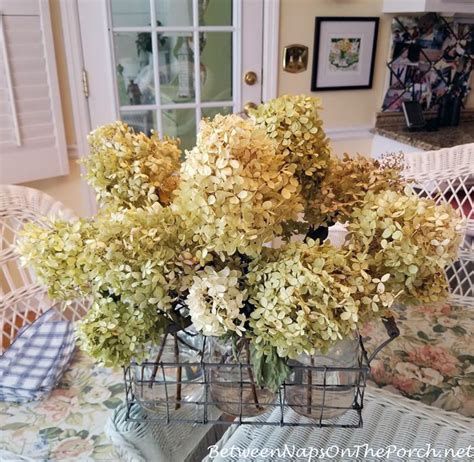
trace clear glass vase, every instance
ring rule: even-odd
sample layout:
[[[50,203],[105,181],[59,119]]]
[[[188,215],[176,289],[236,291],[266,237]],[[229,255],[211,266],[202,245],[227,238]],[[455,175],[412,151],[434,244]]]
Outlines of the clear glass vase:
[[[267,411],[275,399],[275,393],[265,387],[257,386],[250,362],[249,343],[247,339],[241,339],[235,346],[231,342],[225,343],[216,338],[209,338],[209,361],[214,365],[210,367],[209,378],[209,385],[211,400],[219,409],[229,415],[246,417],[255,416]]]
[[[318,420],[326,420],[341,416],[351,408],[354,402],[359,374],[358,370],[335,370],[330,368],[358,368],[360,348],[358,337],[349,337],[338,342],[328,350],[326,354],[307,355],[302,353],[297,359],[289,362],[290,367],[296,367],[287,382],[286,391],[286,400],[293,410],[299,414]],[[300,368],[303,366],[324,367],[328,368],[325,372],[308,368]]]
[[[202,370],[200,366],[202,350],[202,336],[188,330],[163,335],[159,344],[150,347],[147,356],[147,360],[132,366],[133,382],[133,391],[136,399],[143,408],[149,411],[161,414],[165,416],[179,410],[188,414],[191,419],[197,411],[196,403],[201,401],[203,389],[202,384]]]

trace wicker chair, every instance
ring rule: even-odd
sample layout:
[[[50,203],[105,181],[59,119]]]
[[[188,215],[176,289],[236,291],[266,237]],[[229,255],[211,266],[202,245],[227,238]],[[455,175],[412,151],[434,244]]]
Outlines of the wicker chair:
[[[12,342],[22,327],[32,322],[40,315],[54,304],[47,296],[47,289],[36,281],[34,273],[20,264],[19,257],[14,248],[18,233],[26,222],[32,221],[45,224],[45,217],[61,216],[67,219],[75,219],[74,214],[61,203],[44,193],[27,187],[0,185],[0,332],[1,336],[0,355],[4,352]],[[73,321],[82,317],[86,310],[85,304],[76,302],[61,310],[63,316],[67,319]]]
[[[447,202],[460,211],[465,221],[465,236],[459,252],[459,258],[446,272],[450,288],[450,298],[452,302],[474,307],[474,289],[473,285],[474,277],[474,144],[467,144],[435,151],[408,153],[404,154],[405,166],[404,177],[414,182],[415,188],[421,197],[430,197],[438,203]],[[339,246],[343,241],[347,233],[343,225],[337,224],[330,229],[329,235],[330,241]]]
[[[451,295],[447,302],[408,307],[397,306],[398,324],[402,335],[381,352],[372,364],[372,375],[378,385],[395,389],[406,396],[446,410],[458,412],[468,417],[474,417],[474,403],[467,379],[474,354],[474,346],[471,339],[472,324],[474,320],[474,253],[473,249],[474,233],[474,143],[436,151],[405,154],[406,167],[405,177],[412,180],[419,196],[430,197],[438,203],[446,202],[458,209],[466,220],[464,239],[460,249],[458,260],[446,270]],[[363,333],[368,347],[377,345],[378,339],[384,332],[376,322],[364,328]],[[435,379],[426,381],[423,376],[425,372],[434,374]]]
[[[416,188],[420,196],[433,198],[437,203],[447,202],[460,211],[466,222],[464,239],[459,254],[459,258],[446,272],[450,287],[452,302],[460,303],[466,306],[474,307],[474,160],[474,143],[433,151],[418,153],[405,154],[405,160],[406,166],[405,177],[415,182]]]

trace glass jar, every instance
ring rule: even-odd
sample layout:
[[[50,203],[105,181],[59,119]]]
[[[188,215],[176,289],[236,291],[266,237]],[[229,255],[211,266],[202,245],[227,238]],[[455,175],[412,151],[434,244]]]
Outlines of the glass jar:
[[[196,403],[202,400],[203,389],[202,384],[202,369],[200,365],[202,350],[202,336],[189,330],[164,334],[158,344],[149,348],[146,361],[133,364],[132,368],[133,378],[133,391],[136,399],[143,408],[149,411],[161,414],[166,417],[167,413],[171,413],[179,410],[184,411],[192,419],[197,411]]]
[[[225,343],[216,338],[209,338],[209,361],[212,365],[209,372],[209,386],[211,401],[222,411],[229,415],[246,417],[255,416],[269,410],[269,405],[274,402],[276,394],[267,388],[257,385],[250,362],[249,340],[241,338],[235,346],[231,341]]]
[[[326,354],[319,353],[312,355],[302,354],[295,360],[290,361],[289,365],[295,369],[287,381],[286,392],[286,400],[292,409],[299,414],[315,419],[327,420],[340,416],[352,408],[359,376],[359,372],[355,370],[335,370],[331,368],[359,368],[359,338],[351,336],[340,341],[330,348]],[[326,372],[312,369],[304,366],[321,367],[327,367]]]

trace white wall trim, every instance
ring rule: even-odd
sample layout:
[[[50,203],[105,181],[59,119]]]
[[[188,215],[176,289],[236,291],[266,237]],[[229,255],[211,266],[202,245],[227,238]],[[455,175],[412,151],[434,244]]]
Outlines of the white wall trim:
[[[73,114],[76,145],[68,145],[68,154],[70,158],[78,158],[88,154],[87,134],[91,131],[91,127],[88,103],[83,91],[82,72],[84,68],[81,36],[77,0],[60,0],[60,6],[62,27],[62,31],[66,53],[67,68],[71,99]],[[95,197],[91,189],[83,179],[82,182],[82,190],[88,214],[96,214],[97,208]]]
[[[69,165],[67,157],[65,132],[63,115],[59,92],[59,84],[57,70],[57,64],[55,55],[54,42],[51,20],[50,6],[48,0],[40,0],[39,5],[41,26],[44,44],[44,50],[46,62],[46,69],[48,82],[50,89],[51,107],[54,124],[54,128],[57,147],[57,156],[59,167],[59,175],[67,175],[69,172]]]
[[[263,13],[264,17],[263,24],[263,48],[262,71],[262,100],[265,101],[277,97],[278,89],[279,50],[279,36],[280,0],[264,0]]]
[[[330,128],[324,130],[328,138],[332,140],[357,139],[368,138],[374,137],[370,130],[374,128],[371,126],[360,126],[356,127],[352,127]]]

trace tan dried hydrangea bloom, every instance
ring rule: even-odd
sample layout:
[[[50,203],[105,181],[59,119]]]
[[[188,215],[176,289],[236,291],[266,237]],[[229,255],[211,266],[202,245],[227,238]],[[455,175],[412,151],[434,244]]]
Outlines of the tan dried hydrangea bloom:
[[[101,127],[91,132],[88,138],[91,153],[81,161],[87,170],[85,177],[97,194],[97,198],[102,206],[145,206],[157,201],[166,206],[170,201],[172,191],[176,188],[179,181],[180,155],[179,144],[177,140],[168,139],[160,140],[155,132],[150,138],[142,133],[136,133],[126,124],[122,122],[117,122]]]
[[[319,111],[322,107],[320,99],[303,95],[284,95],[260,105],[257,109],[250,111],[251,118],[255,121],[256,125],[265,129],[268,136],[277,143],[277,151],[284,156],[287,164],[296,167],[296,175],[302,187],[302,194],[306,204],[305,209],[312,201],[315,193],[318,189],[320,180],[325,176],[329,166],[330,154],[329,142],[322,127],[322,120],[319,115]]]
[[[222,116],[218,115],[211,121],[202,121],[196,147],[188,153],[181,170],[181,183],[176,192],[176,197],[171,207],[193,230],[195,243],[210,251],[231,255],[237,252],[247,255],[254,256],[260,253],[263,244],[282,232],[282,224],[283,220],[295,219],[302,210],[299,182],[294,175],[295,166],[286,164],[282,155],[275,152],[274,143],[267,138],[264,131],[256,128],[251,120],[245,120],[235,115]]]
[[[458,213],[448,204],[436,205],[433,200],[418,198],[407,185],[404,192],[386,191],[376,194],[369,192],[366,196],[361,207],[354,210],[351,217],[349,248],[366,253],[369,264],[369,270],[381,274],[390,273],[392,276],[386,285],[392,293],[400,294],[399,301],[409,303],[427,303],[440,300],[447,297],[447,284],[444,273],[444,268],[453,262],[457,254],[457,250],[462,239],[461,235],[462,221]]]
[[[345,222],[351,219],[352,212],[355,207],[361,206],[364,202],[366,194],[370,191],[376,193],[386,190],[402,191],[406,183],[401,179],[401,170],[402,166],[398,163],[392,164],[386,161],[384,166],[375,159],[362,156],[349,157],[346,153],[342,159],[333,157],[330,162],[330,167],[327,172],[314,196],[310,213],[311,217],[311,222],[317,226],[337,222]]]

